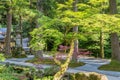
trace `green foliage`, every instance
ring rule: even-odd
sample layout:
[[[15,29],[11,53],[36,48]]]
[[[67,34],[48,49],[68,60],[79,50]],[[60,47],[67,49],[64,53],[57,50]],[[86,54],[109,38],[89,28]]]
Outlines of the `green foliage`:
[[[53,80],[53,76],[46,76],[48,77],[44,77],[39,79],[34,79],[37,80]]]
[[[3,73],[1,74],[0,72],[0,80],[20,80],[18,78],[14,76],[10,73]]]
[[[88,80],[88,78],[85,74],[81,73],[76,73],[75,75],[75,79],[78,80]]]
[[[103,2],[104,3],[107,3],[108,5],[108,0],[90,0],[89,3],[96,7],[98,7],[99,5],[99,7],[103,5],[104,6]],[[108,6],[107,5],[107,7],[108,7]]]
[[[18,66],[12,65],[11,65],[8,63],[5,64],[7,65],[0,65],[0,80],[22,80],[20,79],[24,80],[28,79],[25,75],[25,73],[29,71],[29,73],[31,69],[27,67]],[[21,79],[21,77],[22,77],[22,78]]]
[[[98,76],[94,74],[90,74],[89,76],[89,80],[100,80],[102,79]]]
[[[0,61],[4,61],[5,59],[4,54],[0,53]]]
[[[88,18],[82,20],[84,21],[81,21],[81,25],[83,25],[85,29],[91,31],[89,32],[95,31],[93,32],[97,31],[100,31],[102,29],[103,32],[118,32],[120,30],[118,26],[119,26],[119,23],[120,19],[114,15],[99,14],[98,14],[96,14]]]
[[[23,48],[19,47],[13,47],[12,53],[12,57],[19,58],[23,58],[27,57]]]
[[[31,47],[36,50],[43,50],[45,47],[47,41],[53,41],[54,45],[53,46],[53,50],[56,50],[57,46],[62,42],[63,38],[63,34],[57,30],[51,29],[45,29],[44,31],[42,27],[41,27],[37,29],[33,29],[35,30],[31,32],[31,36],[33,37],[31,41]]]
[[[53,75],[59,70],[57,66],[52,66],[54,67],[47,68],[40,70],[42,69],[35,69],[37,68],[33,69],[30,69],[26,74],[27,77],[32,78],[36,80],[40,80],[43,79],[41,80],[48,79],[53,80]]]
[[[43,64],[56,65],[56,64],[53,59],[45,59],[35,58],[31,60],[26,61],[28,62],[36,64]],[[71,61],[69,65],[69,67],[74,68],[76,67],[85,65],[85,63],[81,62],[77,62]],[[60,61],[63,63],[66,61],[62,60]],[[56,68],[55,67],[55,69],[56,69]]]
[[[69,76],[70,80],[101,80],[101,76],[99,74],[95,74],[91,73],[88,75],[84,73],[76,73],[74,74],[70,74]]]
[[[40,0],[42,1],[38,1],[37,4],[39,6],[36,6],[40,8],[38,8],[42,13],[43,11],[44,15],[52,18],[55,16],[56,12],[55,10],[57,6],[56,3],[56,1],[54,0]]]
[[[75,75],[76,74],[70,74],[69,76],[70,80],[76,80]]]
[[[42,75],[47,76],[52,76],[56,74],[59,70],[60,69],[56,66],[55,66],[48,68],[44,69],[44,74]]]
[[[100,31],[108,33],[108,34],[112,32],[118,32],[119,34],[120,28],[120,21],[119,17],[120,18],[119,14],[117,15],[109,15],[109,0],[78,0],[78,2],[75,7],[74,5],[73,7],[74,1],[74,0],[28,0],[1,0],[0,3],[1,4],[0,7],[0,25],[5,25],[6,27],[6,14],[8,10],[8,6],[11,6],[12,10],[11,12],[13,15],[13,25],[17,25],[14,30],[17,30],[21,27],[19,26],[18,26],[20,22],[20,15],[22,18],[22,23],[23,31],[22,36],[25,37],[30,37],[29,31],[30,32],[31,32],[32,37],[31,46],[34,49],[39,50],[43,49],[42,50],[47,48],[47,50],[56,50],[59,44],[65,44],[69,45],[71,39],[74,37],[78,39],[79,39],[80,43],[79,46],[83,48],[86,48],[95,52],[96,53],[100,52],[99,51],[99,33]],[[109,48],[110,48],[110,44],[109,46],[106,40],[105,41],[105,55],[108,56],[109,56],[111,52]],[[79,31],[80,33],[74,35],[73,37],[72,29],[72,28],[76,26],[80,27],[79,28]],[[117,1],[118,12],[120,12],[120,1],[118,0]],[[39,27],[41,28],[38,28],[32,32],[31,31],[36,27],[40,26]],[[75,13],[74,9],[76,6],[78,9]],[[88,33],[88,37],[87,36],[81,33]],[[89,33],[92,33],[94,34],[90,35]],[[36,5],[37,3],[37,7]]]
[[[17,77],[13,75],[14,71],[12,66],[7,67],[9,66],[0,65],[0,70],[1,68],[0,73],[0,80],[19,80],[18,77]]]

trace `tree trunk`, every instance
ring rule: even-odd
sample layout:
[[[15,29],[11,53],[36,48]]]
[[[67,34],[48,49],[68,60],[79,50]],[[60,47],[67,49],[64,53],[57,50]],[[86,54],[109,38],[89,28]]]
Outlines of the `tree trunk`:
[[[120,52],[119,39],[117,33],[112,33],[111,36],[111,42],[112,54],[112,58],[120,61]],[[110,14],[112,15],[117,14],[117,5],[116,0],[109,0],[109,4]]]
[[[103,33],[101,29],[100,34],[100,57],[103,58],[104,58],[104,42]]]
[[[61,79],[68,68],[68,66],[72,57],[74,49],[74,42],[72,41],[71,43],[69,55],[68,53],[67,58],[65,62],[63,63],[62,63],[58,60],[56,58],[53,60],[57,63],[56,64],[60,66],[60,70],[54,75],[54,79],[52,80],[60,80]]]
[[[78,40],[75,40],[74,43],[75,44],[74,48],[74,52],[72,58],[72,60],[77,61],[78,48]],[[75,12],[79,11],[77,10],[77,6],[78,0],[75,0],[73,4],[73,8],[74,12]],[[73,28],[73,32],[76,32],[77,34],[78,30],[78,26],[76,26]]]
[[[110,14],[116,14],[117,12],[117,5],[116,0],[109,0],[109,6]]]
[[[112,33],[111,36],[111,42],[112,54],[112,58],[120,61],[120,48],[119,41],[117,33]]]
[[[12,8],[10,7],[8,8],[7,17],[7,31],[5,41],[5,53],[10,56],[11,56],[10,49],[11,51],[10,47],[11,37],[11,31],[12,19]]]
[[[37,9],[42,12],[43,12],[43,7],[42,2],[45,0],[37,0]]]
[[[37,0],[37,5],[36,3],[37,9],[38,10],[41,12],[43,12],[43,6],[41,5],[43,0]],[[43,50],[38,50],[37,52],[36,50],[35,57],[40,58],[42,59],[43,57]],[[38,19],[37,17],[35,22],[36,24],[36,28],[39,28],[40,24],[39,26],[37,19]]]
[[[30,8],[32,8],[32,0],[29,0]]]
[[[20,51],[21,50],[20,52],[22,53],[22,47],[23,49],[22,42],[22,17],[23,16],[19,15],[19,22],[20,34],[20,49],[21,47]]]

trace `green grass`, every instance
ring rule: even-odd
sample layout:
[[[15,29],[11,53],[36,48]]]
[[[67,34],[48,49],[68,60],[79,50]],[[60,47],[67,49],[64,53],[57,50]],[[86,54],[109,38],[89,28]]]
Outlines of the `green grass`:
[[[53,59],[45,59],[35,58],[31,60],[26,61],[28,62],[36,64],[45,64],[56,65],[56,64]],[[69,65],[69,67],[73,68],[76,67],[82,66],[86,64],[82,62],[75,62],[71,61]],[[63,63],[64,63],[64,60],[60,61]]]
[[[98,68],[101,70],[116,71],[119,71],[120,73],[120,62],[115,60],[113,60],[109,63],[111,64],[104,65]]]

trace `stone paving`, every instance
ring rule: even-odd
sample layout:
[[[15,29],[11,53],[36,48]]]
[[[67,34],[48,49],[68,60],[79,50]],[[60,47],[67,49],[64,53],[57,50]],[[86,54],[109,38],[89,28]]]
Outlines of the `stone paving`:
[[[74,68],[76,70],[81,70],[89,72],[95,72],[106,75],[108,79],[109,80],[120,80],[120,72],[110,71],[98,70],[98,66],[99,67],[105,64],[109,64],[110,62],[110,60],[102,59],[88,58],[80,58],[79,61],[86,63],[85,65],[80,67]]]
[[[88,58],[80,58],[79,61],[86,63],[84,66],[74,68],[70,68],[66,71],[71,73],[84,72],[95,72],[106,75],[108,79],[109,80],[120,80],[120,72],[110,71],[98,70],[98,67],[105,64],[109,64],[110,60],[102,59]],[[34,64],[25,62],[27,60],[33,59],[35,57],[32,55],[30,55],[26,58],[14,58],[5,60],[3,63],[8,63],[8,61],[11,65],[12,64],[23,66],[35,67],[37,66]],[[42,68],[46,68],[52,66],[50,65],[44,65],[40,64],[40,65],[36,65],[38,66],[40,66]]]
[[[0,63],[5,63],[3,64],[8,63],[18,65],[20,66],[33,67],[41,66],[41,68],[47,68],[51,66],[49,65],[45,65],[41,64],[43,65],[39,64],[41,65],[36,65],[31,63],[25,62],[25,61],[33,59],[35,57],[32,55],[28,55],[28,57],[26,58],[16,58],[8,59],[3,62]]]

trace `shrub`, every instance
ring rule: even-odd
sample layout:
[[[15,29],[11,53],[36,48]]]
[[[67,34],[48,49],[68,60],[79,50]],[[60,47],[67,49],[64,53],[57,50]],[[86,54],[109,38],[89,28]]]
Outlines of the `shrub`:
[[[88,80],[88,78],[85,74],[81,73],[76,73],[75,75],[75,79],[78,80]]]
[[[13,67],[13,70],[18,73],[21,73],[25,70],[21,67],[15,67],[17,66]]]
[[[5,59],[4,54],[0,53],[0,61],[4,61]]]
[[[18,58],[23,58],[27,57],[23,48],[19,47],[13,47],[12,54],[13,57]]]
[[[53,76],[57,71],[58,73],[59,68],[55,66],[52,67],[44,69],[44,75],[47,76]]]
[[[84,74],[86,73],[78,73],[74,74],[69,74],[69,80],[101,80],[101,75],[92,73]]]
[[[4,66],[3,71],[2,69],[2,73],[13,73],[14,71],[13,66]]]
[[[4,69],[4,66],[2,65],[0,65],[0,73],[2,73]]]
[[[34,79],[37,80],[53,80],[53,76],[46,76],[48,77],[44,77],[39,79]]]
[[[70,74],[69,77],[70,80],[77,80],[75,78],[75,74]]]
[[[0,80],[20,80],[18,78],[14,76],[10,73],[0,73]]]
[[[93,74],[91,74],[90,73],[89,78],[88,80],[101,80],[101,77],[97,75]]]

